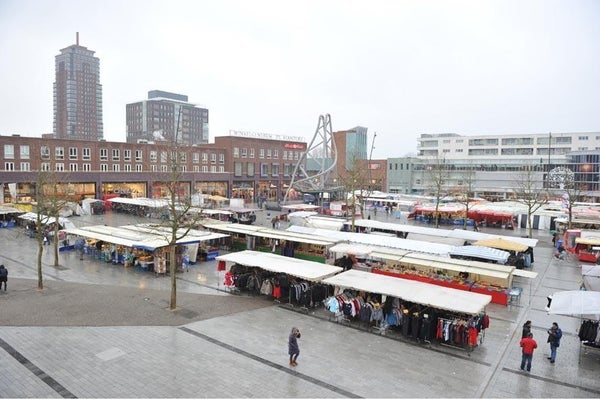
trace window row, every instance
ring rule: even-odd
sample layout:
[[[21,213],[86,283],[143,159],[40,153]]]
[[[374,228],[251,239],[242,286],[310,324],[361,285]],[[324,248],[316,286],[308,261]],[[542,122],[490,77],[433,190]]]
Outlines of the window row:
[[[243,148],[233,147],[233,158],[255,158],[255,148]],[[263,159],[265,158],[270,159],[279,159],[279,149],[259,149],[259,154],[258,158]],[[297,151],[291,151],[284,150],[282,153],[282,160],[299,160],[303,152]]]

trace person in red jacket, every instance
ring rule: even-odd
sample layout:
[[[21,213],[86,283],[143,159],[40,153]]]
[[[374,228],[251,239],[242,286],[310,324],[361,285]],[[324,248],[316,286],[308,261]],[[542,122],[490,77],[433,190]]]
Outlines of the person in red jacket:
[[[533,339],[533,335],[530,331],[526,337],[521,339],[520,344],[521,349],[522,347],[522,359],[520,367],[521,370],[524,370],[526,366],[528,373],[531,369],[531,364],[534,350],[537,348],[537,342]]]

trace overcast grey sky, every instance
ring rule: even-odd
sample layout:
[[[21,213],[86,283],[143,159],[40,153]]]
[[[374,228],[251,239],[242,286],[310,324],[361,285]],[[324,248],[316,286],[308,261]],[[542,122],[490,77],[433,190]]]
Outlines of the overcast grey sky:
[[[148,90],[159,89],[188,95],[190,102],[209,108],[210,140],[233,129],[312,138],[320,115],[330,113],[334,132],[360,125],[369,128],[369,146],[376,131],[374,158],[396,157],[416,152],[417,138],[422,133],[492,134],[600,131],[600,0],[440,1],[242,1],[66,0],[62,1],[0,0],[0,134],[35,136],[52,132],[53,106],[54,59],[61,49],[75,43],[75,33],[80,31],[80,44],[96,52],[101,68],[100,77],[103,88],[104,135],[107,140],[125,141],[125,104],[146,99]]]

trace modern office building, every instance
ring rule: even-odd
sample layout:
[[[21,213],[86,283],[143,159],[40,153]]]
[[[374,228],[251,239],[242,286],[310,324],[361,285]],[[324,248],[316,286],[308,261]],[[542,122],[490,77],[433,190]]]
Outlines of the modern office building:
[[[520,173],[526,169],[534,172],[535,179],[540,189],[553,189],[555,192],[561,188],[553,188],[549,178],[560,168],[567,168],[575,174],[575,181],[589,198],[600,198],[600,190],[598,183],[598,154],[600,154],[600,132],[588,132],[584,133],[559,133],[462,136],[454,133],[440,134],[422,134],[418,140],[418,156],[421,165],[415,165],[415,169],[413,193],[427,194],[429,190],[428,173],[436,164],[444,164],[447,172],[445,183],[446,192],[459,192],[466,184],[468,180],[472,181],[474,195],[497,200],[513,197],[517,187],[517,179]]]
[[[208,143],[209,131],[209,122],[208,109],[199,107],[188,102],[188,96],[157,90],[148,91],[148,99],[126,105],[127,143],[166,141],[189,145],[199,145]]]
[[[77,33],[75,44],[61,50],[59,55],[55,56],[55,81],[53,87],[53,96],[54,112],[53,133],[57,139],[99,140],[103,138],[102,89],[100,82],[100,72],[99,59],[94,56],[95,52],[79,45],[79,33]]]
[[[342,182],[347,181],[353,173],[355,174],[360,170],[360,176],[358,180],[365,190],[382,191],[387,187],[386,179],[387,175],[387,160],[369,160],[369,152],[367,141],[367,128],[358,126],[348,130],[333,132],[333,139],[335,143],[337,154],[337,158],[336,171],[334,179],[338,179]],[[348,187],[348,182],[344,185]]]

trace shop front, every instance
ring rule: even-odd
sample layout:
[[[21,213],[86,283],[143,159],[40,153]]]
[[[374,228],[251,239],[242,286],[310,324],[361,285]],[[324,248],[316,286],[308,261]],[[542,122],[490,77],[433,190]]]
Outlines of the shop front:
[[[194,192],[201,195],[216,195],[226,197],[228,197],[228,182],[195,182],[193,186]]]
[[[179,199],[189,199],[191,192],[190,193],[191,186],[190,182],[153,182],[151,185],[151,198],[157,199],[164,198],[170,198],[171,192],[171,187],[174,187],[176,195]]]
[[[142,197],[146,197],[147,189],[147,182],[104,182],[101,187],[102,195],[108,197],[127,197],[131,198]]]
[[[255,201],[255,196],[254,183],[251,181],[247,181],[245,182],[233,182],[232,187],[232,193],[231,198],[242,199],[244,200],[244,203],[250,203]]]

